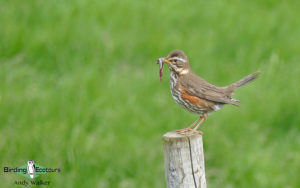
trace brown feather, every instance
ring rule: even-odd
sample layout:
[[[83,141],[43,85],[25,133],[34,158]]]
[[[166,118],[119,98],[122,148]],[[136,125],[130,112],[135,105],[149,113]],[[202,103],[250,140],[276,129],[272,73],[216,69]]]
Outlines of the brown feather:
[[[231,100],[230,96],[228,96],[226,90],[223,88],[215,86],[209,83],[192,72],[187,76],[185,75],[179,77],[179,81],[184,88],[188,88],[187,93],[193,96],[200,97],[198,98],[204,99],[222,104],[230,104],[234,105],[239,106],[239,103],[235,101]]]
[[[255,72],[251,74],[246,76],[240,80],[228,86],[223,87],[227,93],[227,95],[232,96],[233,93],[236,89],[245,85],[257,78],[260,74],[260,72],[258,71],[256,72]]]

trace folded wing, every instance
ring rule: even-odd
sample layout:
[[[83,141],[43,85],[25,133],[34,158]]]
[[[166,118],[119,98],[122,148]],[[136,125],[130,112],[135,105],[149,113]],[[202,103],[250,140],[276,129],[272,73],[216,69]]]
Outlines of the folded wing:
[[[190,79],[185,81],[183,87],[185,87],[188,94],[199,98],[201,99],[205,99],[211,101],[222,104],[230,104],[238,106],[240,105],[238,101],[230,99],[232,97],[228,95],[225,89],[226,88],[217,87],[209,83],[203,79],[192,73],[191,77],[189,78]]]

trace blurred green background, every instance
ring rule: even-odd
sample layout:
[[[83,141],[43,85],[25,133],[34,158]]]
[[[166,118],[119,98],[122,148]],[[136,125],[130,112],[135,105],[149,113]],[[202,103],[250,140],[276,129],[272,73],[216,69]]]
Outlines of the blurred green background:
[[[3,173],[3,166],[17,167],[26,163],[28,159],[33,159],[38,164],[48,167],[60,167],[63,171],[59,174],[42,175],[37,179],[50,180],[50,187],[118,187],[122,188],[165,187],[162,135],[167,131],[185,127],[194,121],[197,116],[184,111],[172,99],[169,88],[169,70],[165,66],[163,82],[159,83],[158,68],[154,61],[159,57],[166,56],[172,49],[181,49],[185,51],[191,62],[192,69],[208,81],[220,86],[227,85],[254,71],[261,70],[262,74],[258,80],[238,90],[235,95],[242,103],[242,107],[227,106],[220,111],[211,115],[201,128],[204,133],[205,158],[208,187],[273,187],[300,187],[300,127],[300,102],[299,98],[300,66],[300,22],[299,1],[282,1],[262,0],[244,1],[232,0],[200,1],[181,1],[177,0],[161,1],[129,0],[113,1],[80,0],[52,1],[29,0],[27,1],[5,0],[0,2],[0,159],[2,173],[0,179],[1,187],[12,187],[15,180],[23,180],[23,176]]]

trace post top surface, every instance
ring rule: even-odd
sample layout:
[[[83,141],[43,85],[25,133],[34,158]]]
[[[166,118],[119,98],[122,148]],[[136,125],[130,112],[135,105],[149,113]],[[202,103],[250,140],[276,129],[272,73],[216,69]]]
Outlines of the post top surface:
[[[202,137],[202,135],[195,133],[189,133],[185,135],[177,133],[176,131],[171,131],[169,132],[168,132],[163,135],[163,139],[168,139],[166,140],[173,139],[180,139],[189,137],[190,138]]]

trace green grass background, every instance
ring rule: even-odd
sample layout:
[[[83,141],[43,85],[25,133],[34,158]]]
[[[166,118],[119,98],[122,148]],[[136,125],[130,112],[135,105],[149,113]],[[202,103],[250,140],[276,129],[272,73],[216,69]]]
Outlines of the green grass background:
[[[154,61],[159,57],[166,56],[172,49],[183,49],[190,58],[192,69],[208,81],[217,85],[227,85],[256,70],[262,70],[262,75],[258,80],[237,91],[235,95],[242,103],[242,107],[227,106],[220,111],[211,115],[201,129],[204,133],[205,161],[208,187],[241,187],[245,188],[260,187],[300,187],[300,115],[299,83],[300,79],[300,22],[299,1],[283,1],[261,0],[244,1],[234,0],[199,1],[159,0],[148,1],[142,0],[105,1],[87,0],[46,1],[34,0],[21,1],[13,0],[0,1],[0,143],[1,187],[13,187],[13,181],[25,179],[17,174],[3,174],[3,166],[21,166],[31,159],[45,167],[61,167],[62,173],[41,176],[37,179],[50,180],[50,187],[118,187],[122,188],[165,187],[162,135],[167,131],[185,127],[194,121],[198,116],[186,112],[173,101],[169,89],[169,70],[165,67],[163,81],[159,83],[158,68]]]

